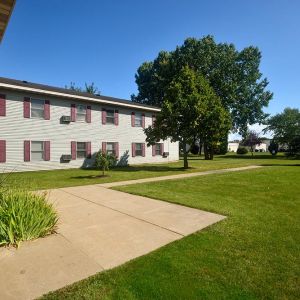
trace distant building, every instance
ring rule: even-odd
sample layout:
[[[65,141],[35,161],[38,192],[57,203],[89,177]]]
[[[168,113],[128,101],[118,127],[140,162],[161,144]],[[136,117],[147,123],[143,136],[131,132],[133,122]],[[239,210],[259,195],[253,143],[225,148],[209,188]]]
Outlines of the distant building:
[[[234,141],[232,142],[228,142],[228,152],[237,152],[237,150],[239,146],[239,142],[238,141]]]

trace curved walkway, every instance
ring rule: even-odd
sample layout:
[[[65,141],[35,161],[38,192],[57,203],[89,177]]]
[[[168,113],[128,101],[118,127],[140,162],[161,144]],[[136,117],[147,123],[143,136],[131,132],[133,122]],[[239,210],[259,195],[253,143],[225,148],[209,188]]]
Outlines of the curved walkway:
[[[174,180],[184,178],[194,177],[199,176],[203,176],[211,174],[219,174],[238,171],[249,170],[263,167],[261,166],[252,165],[252,166],[241,167],[224,169],[206,171],[202,172],[198,172],[183,174],[170,175],[158,177],[154,177],[141,179],[124,181],[107,183],[101,184],[95,184],[98,186],[106,188],[110,188],[118,186],[130,185],[134,184],[143,183],[154,182],[166,180]]]

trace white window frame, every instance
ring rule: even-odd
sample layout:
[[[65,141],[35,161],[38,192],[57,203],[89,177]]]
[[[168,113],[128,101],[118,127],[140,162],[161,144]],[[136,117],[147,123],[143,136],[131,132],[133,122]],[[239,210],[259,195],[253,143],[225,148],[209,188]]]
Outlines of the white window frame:
[[[161,156],[162,154],[161,153],[162,147],[162,143],[156,143],[155,146],[155,156]]]
[[[76,142],[76,158],[80,159],[84,159],[87,158],[86,151],[86,142]],[[84,145],[84,149],[79,149],[78,145],[80,144],[83,144]]]
[[[115,110],[113,109],[106,109],[106,124],[110,124],[114,125],[115,123]],[[114,115],[112,116],[108,116],[108,113],[112,113]]]
[[[116,156],[116,151],[115,142],[106,142],[106,154],[111,154],[115,156]],[[111,145],[112,145],[112,150],[108,150],[108,146]]]
[[[135,113],[135,119],[134,117],[135,123],[135,127],[142,127],[143,125],[143,114],[141,113]]]
[[[135,156],[141,156],[142,158],[143,154],[143,143],[135,143]],[[137,149],[137,145],[140,145],[141,148],[139,149]],[[136,152],[139,151],[141,152]]]
[[[45,160],[44,151],[45,150],[44,147],[44,141],[31,141],[31,145],[30,150],[31,161],[43,161]],[[41,150],[33,150],[33,144],[37,144],[38,143],[42,145]],[[33,153],[41,153],[41,159],[35,159],[33,155]]]
[[[37,98],[31,98],[30,101],[30,118],[39,119],[44,119],[45,117],[45,100]],[[34,102],[38,103],[39,101],[41,105],[42,103],[43,108],[42,109],[40,108],[34,108],[34,104],[35,104]],[[32,111],[34,110],[38,112],[42,112],[42,116],[33,116]]]
[[[79,122],[86,122],[87,116],[87,105],[79,104],[78,104],[76,106],[76,121]],[[84,114],[82,113],[78,113],[79,111],[78,107],[79,109],[79,107],[83,107],[85,108],[85,112]]]

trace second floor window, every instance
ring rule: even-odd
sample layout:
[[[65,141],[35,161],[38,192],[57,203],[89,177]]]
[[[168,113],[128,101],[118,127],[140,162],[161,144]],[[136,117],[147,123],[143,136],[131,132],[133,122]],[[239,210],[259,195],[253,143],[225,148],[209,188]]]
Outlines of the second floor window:
[[[44,100],[36,99],[31,99],[31,118],[44,118],[44,108],[45,102]]]
[[[106,110],[106,123],[110,124],[114,124],[115,123],[114,114],[115,113],[114,110]]]
[[[77,121],[81,122],[85,122],[86,120],[86,106],[84,105],[77,105],[76,118]]]
[[[143,125],[143,119],[142,114],[138,113],[136,113],[135,116],[135,127],[142,127]]]

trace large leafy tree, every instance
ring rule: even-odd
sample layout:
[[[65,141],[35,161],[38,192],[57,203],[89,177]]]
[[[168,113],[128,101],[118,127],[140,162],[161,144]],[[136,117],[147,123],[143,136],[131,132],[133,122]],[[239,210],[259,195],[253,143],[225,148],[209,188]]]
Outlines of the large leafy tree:
[[[263,130],[266,132],[268,131],[273,133],[273,140],[280,144],[287,144],[289,149],[290,154],[294,154],[300,152],[300,113],[299,109],[285,108],[283,112],[275,115],[271,117],[267,120],[267,127]]]
[[[184,168],[188,168],[188,163],[186,146],[194,141],[194,136],[199,136],[205,145],[208,160],[213,158],[213,147],[224,134],[228,133],[230,126],[230,116],[223,107],[220,100],[203,76],[186,66],[182,68],[170,83],[166,90],[163,100],[161,112],[157,116],[156,120],[153,125],[145,129],[147,145],[152,145],[162,139],[170,138],[174,142],[180,142],[183,148],[184,160]]]
[[[231,114],[232,124],[232,128],[242,134],[246,133],[248,124],[253,124],[257,122],[261,122],[265,119],[266,115],[263,111],[263,107],[267,106],[272,97],[272,93],[266,90],[268,83],[267,79],[263,78],[259,69],[261,57],[261,54],[258,48],[250,46],[238,51],[233,44],[221,43],[216,43],[212,36],[206,36],[201,39],[189,38],[184,41],[184,44],[169,52],[163,51],[158,54],[157,58],[150,62],[145,62],[139,67],[135,76],[138,87],[138,95],[132,95],[132,100],[138,102],[152,105],[161,106],[166,94],[166,90],[170,83],[178,73],[184,66],[188,66],[203,75],[213,89],[216,95],[220,97],[223,107]]]

